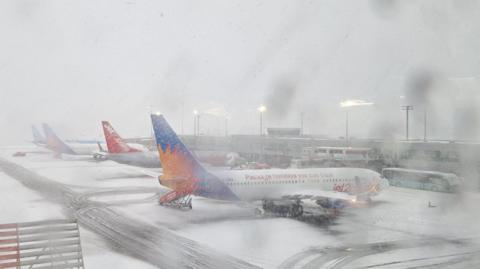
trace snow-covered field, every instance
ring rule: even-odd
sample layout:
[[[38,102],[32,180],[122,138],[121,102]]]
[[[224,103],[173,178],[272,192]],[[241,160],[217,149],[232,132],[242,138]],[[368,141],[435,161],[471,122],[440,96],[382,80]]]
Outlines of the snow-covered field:
[[[0,223],[8,223],[25,222],[52,219],[61,219],[65,218],[64,214],[60,205],[46,201],[45,199],[36,192],[27,188],[16,180],[7,175],[0,169],[0,195],[1,199],[0,208]],[[109,268],[157,268],[149,264],[118,253],[111,250],[103,239],[91,231],[81,228],[80,231],[81,237],[82,249],[84,256],[85,268],[96,268],[100,269]]]
[[[413,259],[413,264],[419,258],[437,254],[447,255],[442,259],[450,260],[448,254],[459,247],[452,247],[451,239],[476,238],[480,232],[477,222],[479,214],[476,209],[480,199],[478,195],[471,193],[455,195],[397,188],[390,188],[374,199],[373,206],[366,208],[353,208],[337,219],[335,223],[327,227],[283,218],[261,218],[255,215],[251,204],[235,204],[199,198],[193,199],[193,211],[182,211],[158,206],[156,200],[166,190],[160,187],[156,179],[142,175],[141,170],[107,161],[95,162],[84,159],[58,159],[49,154],[30,153],[25,157],[11,157],[12,153],[19,150],[28,151],[36,148],[1,148],[0,156],[81,194],[77,199],[89,202],[102,202],[119,214],[153,226],[167,229],[176,235],[193,240],[204,246],[254,265],[267,268],[284,267],[310,268],[329,262],[332,269],[347,266],[351,268],[379,264],[391,260]],[[42,195],[0,171],[0,196],[2,200],[0,205],[1,223],[28,221],[65,217],[62,205],[46,201]],[[90,230],[81,229],[86,268],[156,268],[149,264],[112,250],[110,241]],[[381,251],[365,251],[378,243],[404,241],[412,241],[413,246],[388,245]],[[435,250],[420,239],[429,241],[442,240],[436,246],[442,245],[442,251]],[[362,251],[348,257],[359,261],[353,264],[346,255],[350,248]],[[330,255],[337,260],[337,253],[343,262],[324,260]],[[470,251],[476,247],[461,245]]]

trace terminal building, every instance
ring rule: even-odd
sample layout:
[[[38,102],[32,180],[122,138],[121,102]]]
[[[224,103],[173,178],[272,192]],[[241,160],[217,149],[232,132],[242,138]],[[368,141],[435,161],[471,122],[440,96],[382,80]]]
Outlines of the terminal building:
[[[350,140],[347,147],[345,139],[333,139],[311,136],[299,136],[299,130],[289,129],[280,130],[276,129],[263,136],[257,135],[232,135],[227,137],[213,136],[201,136],[183,135],[182,139],[190,149],[196,150],[232,152],[236,152],[248,160],[265,162],[278,167],[288,167],[295,159],[305,159],[309,151],[327,147],[344,149],[351,151],[368,149],[368,162],[379,161],[386,167],[406,167],[414,169],[422,169],[446,172],[461,173],[467,167],[478,167],[480,163],[480,143],[464,141],[391,141],[376,139],[354,139]],[[155,145],[150,137],[142,139],[130,139],[130,141],[144,144],[153,150]]]

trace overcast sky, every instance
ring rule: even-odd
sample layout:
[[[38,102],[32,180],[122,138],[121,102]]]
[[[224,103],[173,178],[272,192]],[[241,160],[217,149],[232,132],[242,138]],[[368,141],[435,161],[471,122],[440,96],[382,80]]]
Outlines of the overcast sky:
[[[455,1],[333,0],[328,1],[282,0],[260,1],[231,0],[203,1],[97,1],[3,0],[0,5],[0,136],[3,144],[30,140],[30,124],[50,123],[64,137],[101,137],[100,120],[109,120],[123,136],[143,136],[149,134],[148,115],[149,111],[161,111],[178,132],[193,133],[193,109],[208,114],[229,114],[229,133],[257,134],[259,118],[257,106],[266,104],[265,120],[267,126],[299,127],[301,111],[305,116],[305,132],[335,136],[344,136],[345,112],[339,106],[340,101],[347,99],[362,99],[373,102],[375,106],[350,109],[351,135],[359,137],[401,137],[404,132],[404,115],[400,109],[402,104],[413,104],[412,136],[423,136],[423,107],[427,107],[429,122],[429,136],[442,139],[480,139],[477,129],[480,99],[477,78],[479,72],[480,18],[478,1],[470,0]],[[224,134],[224,118],[203,114],[201,132],[216,135]]]

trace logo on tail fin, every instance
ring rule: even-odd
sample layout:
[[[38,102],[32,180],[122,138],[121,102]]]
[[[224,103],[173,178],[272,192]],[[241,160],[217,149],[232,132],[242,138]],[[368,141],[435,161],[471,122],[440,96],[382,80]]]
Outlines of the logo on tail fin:
[[[139,152],[140,150],[132,148],[126,143],[124,141],[120,136],[114,129],[108,121],[102,121],[102,125],[105,137],[107,144],[107,148],[109,153],[120,153]]]
[[[158,150],[163,170],[163,175],[160,180],[162,184],[177,191],[181,191],[186,188],[190,188],[193,184],[193,194],[209,198],[229,200],[238,200],[238,197],[229,189],[227,185],[218,178],[207,171],[204,168],[194,156],[187,148],[172,129],[163,116],[151,114],[151,118]]]
[[[46,142],[47,148],[51,149],[57,153],[70,154],[75,155],[76,153],[55,134],[52,129],[48,125],[44,123],[43,126],[46,138]]]

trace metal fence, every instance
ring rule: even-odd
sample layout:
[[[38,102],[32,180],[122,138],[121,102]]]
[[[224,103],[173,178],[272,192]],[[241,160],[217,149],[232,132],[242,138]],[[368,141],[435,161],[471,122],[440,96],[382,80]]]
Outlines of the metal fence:
[[[44,221],[22,223],[0,224],[0,269],[15,268],[84,268],[78,225],[77,220],[50,220]]]

